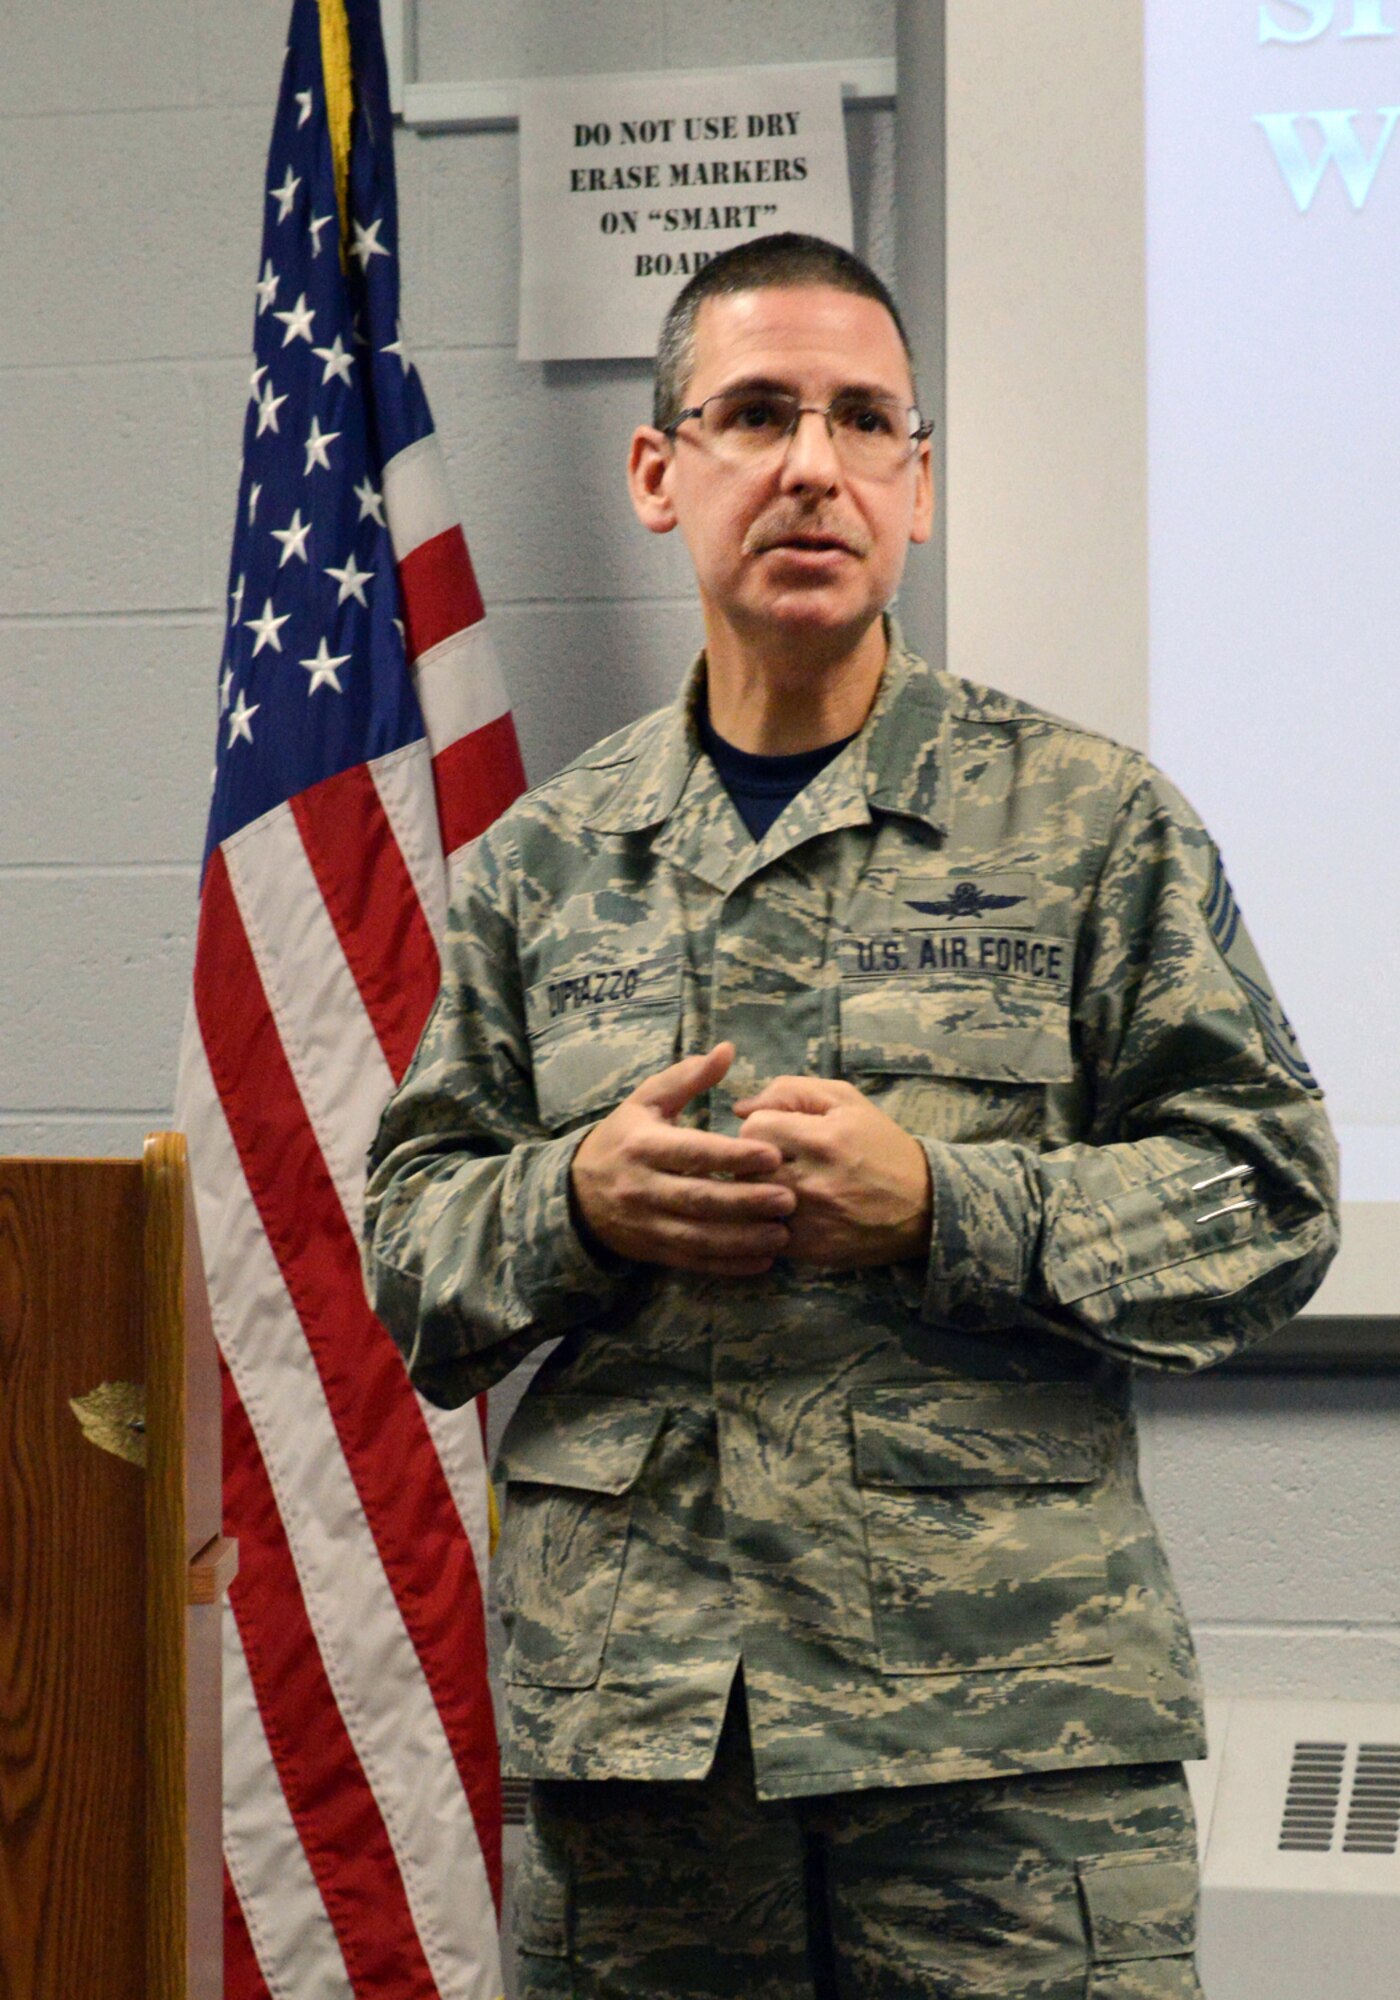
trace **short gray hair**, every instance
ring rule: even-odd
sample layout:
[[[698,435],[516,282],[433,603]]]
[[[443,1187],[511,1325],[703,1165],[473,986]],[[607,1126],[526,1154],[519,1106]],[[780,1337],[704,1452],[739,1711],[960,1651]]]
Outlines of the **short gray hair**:
[[[773,287],[828,286],[875,300],[890,314],[913,372],[913,358],[905,328],[891,293],[874,271],[852,252],[818,237],[791,231],[761,236],[721,252],[689,279],[672,303],[662,327],[655,363],[652,423],[661,430],[673,425],[681,410],[686,387],[694,371],[696,324],[700,307],[707,298]]]

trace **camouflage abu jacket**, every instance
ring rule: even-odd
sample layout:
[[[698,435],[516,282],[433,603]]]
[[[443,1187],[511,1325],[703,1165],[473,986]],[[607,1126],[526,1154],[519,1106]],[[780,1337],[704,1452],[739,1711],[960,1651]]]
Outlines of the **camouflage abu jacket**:
[[[1202,1754],[1200,1703],[1190,1637],[1137,1482],[1129,1369],[1198,1369],[1270,1330],[1308,1299],[1336,1246],[1336,1157],[1319,1096],[1249,943],[1213,845],[1180,796],[1136,753],[917,661],[894,634],[884,681],[865,728],[754,844],[697,743],[688,698],[616,735],[519,802],[480,840],[452,902],[440,999],[371,1153],[368,1268],[373,1297],[427,1396],[451,1406],[500,1378],[540,1341],[561,1335],[508,1429],[497,1468],[509,1485],[496,1573],[509,1636],[506,1768],[516,1775],[680,1778],[704,1773],[741,1656],[761,1793],[778,1796]],[[567,1171],[581,1133],[649,1074],[727,1037],[740,1055],[707,1109],[714,1129],[736,1130],[731,1104],[778,1072],[847,1077],[926,1144],[935,1198],[929,1264],[835,1273],[781,1263],[765,1279],[722,1280],[593,1261],[571,1221]]]

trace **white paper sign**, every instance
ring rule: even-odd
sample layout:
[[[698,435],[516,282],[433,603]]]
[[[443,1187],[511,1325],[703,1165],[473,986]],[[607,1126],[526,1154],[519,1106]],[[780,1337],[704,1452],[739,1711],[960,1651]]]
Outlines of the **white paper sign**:
[[[525,82],[521,87],[520,148],[522,259],[518,356],[523,360],[645,356],[653,353],[664,312],[685,280],[718,252],[755,236],[793,228],[851,247],[851,204],[839,81],[811,70],[762,67],[745,71],[585,77]]]

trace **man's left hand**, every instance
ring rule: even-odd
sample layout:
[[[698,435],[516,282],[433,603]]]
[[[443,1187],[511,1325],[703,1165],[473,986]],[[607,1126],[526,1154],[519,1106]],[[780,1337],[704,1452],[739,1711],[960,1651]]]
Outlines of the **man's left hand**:
[[[799,1205],[787,1221],[789,1240],[784,1255],[793,1260],[836,1269],[880,1265],[927,1257],[931,1224],[931,1192],[926,1154],[919,1143],[851,1084],[834,1079],[778,1077],[757,1094],[735,1104],[743,1138],[772,1142],[784,1155],[782,1169],[768,1178],[794,1189]]]

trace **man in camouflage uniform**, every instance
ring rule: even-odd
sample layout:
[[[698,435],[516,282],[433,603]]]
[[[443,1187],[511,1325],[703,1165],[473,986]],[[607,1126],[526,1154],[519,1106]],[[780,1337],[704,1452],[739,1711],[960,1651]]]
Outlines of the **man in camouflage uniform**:
[[[451,1406],[489,1386],[545,1339],[561,1336],[510,1424],[498,1465],[509,1494],[496,1574],[509,1637],[506,1769],[535,1783],[517,1931],[528,1995],[1182,1999],[1193,1994],[1194,1837],[1180,1760],[1202,1754],[1201,1703],[1188,1631],[1137,1483],[1129,1372],[1206,1366],[1298,1310],[1335,1247],[1335,1156],[1318,1095],[1242,926],[1213,845],[1182,799],[1138,754],[916,659],[883,612],[933,515],[928,451],[895,307],[865,266],[809,239],[772,239],[719,259],[681,294],[662,344],[655,420],[633,439],[630,489],[645,527],[684,532],[696,567],[708,642],[677,704],[608,740],[513,807],[480,841],[453,898],[439,1004],[376,1142],[368,1203],[371,1289],[426,1395]],[[777,782],[780,808],[765,832],[753,790]]]

